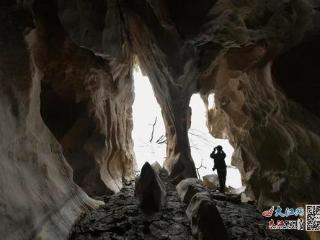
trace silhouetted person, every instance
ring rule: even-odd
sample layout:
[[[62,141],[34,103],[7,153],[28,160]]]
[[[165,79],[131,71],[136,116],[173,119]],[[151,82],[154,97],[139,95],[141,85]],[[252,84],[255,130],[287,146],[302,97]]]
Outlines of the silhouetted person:
[[[224,192],[225,185],[226,179],[226,166],[225,159],[226,155],[222,149],[222,146],[219,145],[213,149],[213,151],[210,155],[210,157],[214,159],[214,166],[212,170],[214,171],[216,168],[218,175],[220,188],[219,189],[220,192]]]

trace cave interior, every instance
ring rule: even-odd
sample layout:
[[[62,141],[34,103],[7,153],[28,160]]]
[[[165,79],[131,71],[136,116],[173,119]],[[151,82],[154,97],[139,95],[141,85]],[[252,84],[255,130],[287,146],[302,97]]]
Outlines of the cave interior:
[[[228,140],[233,149],[231,164],[239,170],[245,190],[242,194],[261,211],[270,206],[284,206],[297,207],[320,202],[320,109],[319,90],[320,62],[317,58],[320,54],[320,2],[316,0],[272,0],[268,1],[238,0],[94,0],[33,0],[15,1],[5,0],[0,2],[0,119],[0,173],[0,217],[2,224],[0,232],[7,239],[67,239],[74,224],[85,210],[95,209],[104,204],[102,200],[118,193],[136,178],[137,166],[132,135],[133,127],[133,105],[135,98],[133,75],[135,67],[139,65],[143,75],[148,77],[157,103],[160,107],[165,130],[165,159],[162,166],[174,186],[187,178],[198,178],[196,166],[192,158],[188,133],[191,125],[192,109],[189,101],[194,94],[198,94],[206,108],[206,128],[213,138]],[[311,233],[299,239],[319,239],[317,233]],[[213,107],[208,103],[214,94]],[[161,195],[161,186],[156,193]]]

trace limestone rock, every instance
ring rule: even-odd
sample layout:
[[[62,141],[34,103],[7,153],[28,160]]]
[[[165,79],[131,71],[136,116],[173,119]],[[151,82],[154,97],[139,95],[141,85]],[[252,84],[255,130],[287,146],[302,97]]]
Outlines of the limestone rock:
[[[51,240],[62,239],[67,239],[73,224],[83,211],[98,207],[103,204],[88,197],[86,193],[74,183],[72,171],[63,154],[63,150],[55,137],[45,124],[40,114],[40,100],[41,84],[39,72],[31,63],[31,59],[25,37],[25,30],[32,27],[32,20],[27,12],[15,1],[0,1],[0,19],[1,23],[0,34],[0,148],[0,238],[8,240],[41,239]]]
[[[135,187],[135,196],[138,198],[140,206],[144,213],[149,214],[160,210],[164,206],[166,197],[166,192],[164,187],[158,175],[147,161],[143,166],[140,175],[137,180]]]
[[[317,204],[319,199],[320,113],[318,93],[319,60],[319,3],[310,0],[244,1],[227,0],[211,1],[182,1],[138,0],[122,1],[110,0],[80,1],[29,0],[25,1],[1,1],[0,6],[0,137],[0,176],[1,236],[7,239],[36,238],[65,239],[72,223],[84,208],[97,206],[76,184],[91,195],[104,193],[109,189],[115,192],[121,189],[123,179],[130,179],[135,166],[131,135],[133,94],[132,67],[137,61],[149,78],[164,118],[167,142],[167,156],[164,166],[175,180],[197,176],[190,151],[188,132],[190,125],[190,97],[197,92],[204,97],[214,93],[216,110],[208,109],[208,128],[213,136],[227,137],[235,150],[232,163],[240,169],[247,196],[256,200],[260,207],[270,203],[289,203],[293,205]],[[242,204],[242,216],[232,225],[233,233],[240,233],[250,239],[254,233],[241,224],[250,208]],[[225,204],[226,200],[217,200],[227,213],[234,214],[235,205]],[[269,231],[268,236],[280,235]],[[254,221],[243,221],[251,226]],[[162,221],[159,226],[167,226]],[[125,224],[118,229],[126,229]],[[171,206],[178,204],[173,200]]]
[[[182,180],[176,187],[176,189],[181,200],[182,201],[188,204],[191,200],[194,195],[200,192],[204,192],[205,190],[202,184],[202,181],[198,179],[194,178],[189,178]]]
[[[211,175],[207,175],[203,176],[203,185],[209,189],[214,190],[218,189],[219,183],[218,175],[216,174],[209,174]]]
[[[109,56],[98,56],[91,50],[80,46],[75,43],[63,28],[58,13],[57,1],[47,1],[37,0],[32,2],[31,7],[35,25],[33,29],[28,32],[27,39],[30,56],[32,60],[32,66],[36,71],[41,82],[41,112],[43,120],[62,146],[64,155],[74,171],[74,181],[88,193],[92,196],[119,191],[122,186],[122,179],[130,180],[133,176],[135,165],[131,133],[133,125],[132,121],[133,85],[131,72],[132,68],[132,56],[115,47],[125,57],[117,59]],[[100,9],[95,7],[96,11]]]
[[[221,217],[214,203],[210,199],[207,194],[202,193],[198,193],[194,195],[186,211],[186,213],[191,223],[191,227],[193,236],[200,240],[212,240],[229,239],[225,226]]]
[[[167,156],[164,166],[173,177],[183,178],[196,176],[190,152],[187,133],[190,113],[188,103],[192,94],[200,92],[204,98],[211,94],[215,96],[214,109],[208,109],[208,128],[213,136],[228,138],[235,149],[233,164],[240,168],[247,194],[261,202],[272,201],[277,202],[281,199],[287,199],[291,202],[300,203],[316,202],[320,195],[317,187],[319,150],[319,103],[317,99],[319,67],[318,61],[314,61],[319,54],[319,9],[317,1],[306,0],[288,1],[284,0],[274,1],[200,1],[194,6],[191,1],[184,1],[181,9],[182,1],[171,1],[166,5],[162,1],[132,0],[118,11],[114,10],[118,3],[114,0],[108,0],[108,4],[104,4],[101,0],[96,3],[79,4],[75,1],[67,4],[59,0],[59,13],[63,24],[69,34],[76,43],[103,54],[120,55],[117,46],[127,50],[123,35],[130,34],[130,45],[138,57],[141,68],[149,77],[164,117],[167,139]],[[306,185],[312,195],[292,194],[294,192],[301,192]],[[294,176],[287,181],[282,181],[285,175]],[[278,186],[276,192],[270,193],[269,189]],[[292,168],[291,173],[283,170]],[[299,177],[305,181],[293,180]],[[123,51],[129,56],[131,51]],[[270,165],[268,159],[274,159]],[[126,24],[121,24],[124,17]]]

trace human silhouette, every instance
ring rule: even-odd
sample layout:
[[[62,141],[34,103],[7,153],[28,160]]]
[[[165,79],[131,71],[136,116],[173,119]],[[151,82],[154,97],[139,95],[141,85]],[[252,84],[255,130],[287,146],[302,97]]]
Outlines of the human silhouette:
[[[212,170],[214,171],[216,168],[217,170],[219,181],[219,191],[223,193],[224,193],[225,184],[226,180],[226,175],[227,171],[226,170],[226,166],[225,159],[226,155],[223,150],[222,146],[219,145],[214,148],[212,154],[211,152],[210,156],[214,161],[214,166]]]

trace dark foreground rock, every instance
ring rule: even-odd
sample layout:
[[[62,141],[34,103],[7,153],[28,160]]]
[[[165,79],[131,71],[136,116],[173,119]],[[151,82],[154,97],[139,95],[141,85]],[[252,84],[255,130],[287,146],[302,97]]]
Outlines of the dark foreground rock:
[[[166,192],[162,182],[159,177],[158,174],[150,164],[147,161],[142,168],[141,173],[136,182],[134,194],[137,198],[139,202],[140,207],[145,214],[151,214],[160,210],[164,206],[165,202]],[[160,172],[160,170],[157,171]]]
[[[166,173],[162,169],[159,176],[163,182],[167,193],[166,198],[166,203],[160,211],[151,215],[145,215],[139,207],[139,202],[134,196],[134,182],[126,186],[118,193],[110,197],[105,198],[106,205],[96,210],[88,212],[74,227],[70,239],[75,240],[88,240],[92,239],[107,240],[156,240],[187,240],[191,239],[191,232],[188,219],[187,218],[185,212],[187,206],[181,202],[175,190],[175,186],[171,184]]]
[[[181,201],[174,186],[169,180],[167,173],[161,169],[159,176],[167,193],[164,206],[160,211],[150,215],[145,215],[139,207],[139,202],[134,196],[134,182],[127,185],[117,194],[104,198],[106,205],[86,213],[74,226],[69,240],[91,240],[95,239],[100,240],[196,240],[192,235],[191,226],[186,213],[187,205]],[[196,221],[200,226],[207,228],[212,238],[206,238],[212,240],[226,240],[227,238],[223,237],[218,237],[219,230],[225,226],[226,231],[228,239],[232,240],[299,240],[304,239],[296,237],[291,233],[279,230],[267,230],[267,223],[254,204],[241,203],[240,198],[233,194],[223,194],[212,191],[207,191],[199,193],[207,195],[206,201],[200,204],[198,209],[200,214],[198,214],[201,218]],[[217,231],[211,231],[209,224]]]
[[[254,204],[242,203],[239,197],[234,194],[223,194],[213,191],[209,191],[208,195],[212,202],[214,203],[218,210],[225,226],[230,240],[299,240],[306,239],[305,232],[299,231],[299,232],[280,230],[271,230],[267,229],[267,223],[259,211]],[[299,233],[299,237],[295,236]]]
[[[192,233],[195,238],[199,240],[218,240],[222,239],[226,240],[229,238],[224,224],[222,219],[213,201],[212,202],[207,193],[196,193],[193,197],[186,211],[189,220],[191,224]]]

